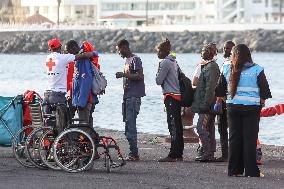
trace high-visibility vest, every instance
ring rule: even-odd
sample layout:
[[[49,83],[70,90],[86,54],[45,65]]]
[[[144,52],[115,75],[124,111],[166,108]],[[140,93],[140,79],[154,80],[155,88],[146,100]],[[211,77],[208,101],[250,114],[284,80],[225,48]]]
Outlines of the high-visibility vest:
[[[253,66],[246,68],[243,69],[241,73],[240,80],[238,84],[236,93],[234,97],[235,98],[231,98],[230,91],[227,97],[226,103],[236,104],[247,105],[260,105],[260,95],[259,88],[257,82],[257,77],[263,69],[263,68],[256,64],[253,65]],[[230,79],[231,65],[232,64],[225,64],[227,65],[223,65],[223,72],[227,82],[229,89],[230,82],[229,77]]]

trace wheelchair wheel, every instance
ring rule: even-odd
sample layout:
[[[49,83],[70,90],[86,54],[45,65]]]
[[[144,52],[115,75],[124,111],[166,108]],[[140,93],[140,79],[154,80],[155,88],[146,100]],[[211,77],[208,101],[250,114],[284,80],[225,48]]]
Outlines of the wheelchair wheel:
[[[22,165],[29,168],[31,167],[35,167],[34,164],[33,164],[29,161],[28,156],[26,149],[26,140],[31,131],[37,128],[38,127],[30,126],[26,126],[21,129],[15,134],[15,138],[13,140],[12,147],[14,156],[17,161]]]
[[[43,133],[47,130],[52,129],[49,127],[43,127],[33,130],[27,138],[26,143],[26,150],[28,157],[29,161],[35,166],[41,169],[46,169],[48,168],[43,162],[40,157],[40,139]]]
[[[40,144],[39,150],[41,161],[48,167],[54,170],[60,170],[61,168],[59,167],[54,159],[53,152],[53,146],[55,138],[54,134],[54,130],[52,129],[47,129],[42,135],[40,139],[39,146]]]
[[[59,136],[55,139],[53,147],[54,155],[54,159],[58,165],[64,170],[68,172],[72,172],[73,173],[83,171],[90,168],[90,164],[91,164],[94,158],[95,152],[95,145],[93,140],[90,135],[86,132],[76,128],[66,130],[59,134]]]

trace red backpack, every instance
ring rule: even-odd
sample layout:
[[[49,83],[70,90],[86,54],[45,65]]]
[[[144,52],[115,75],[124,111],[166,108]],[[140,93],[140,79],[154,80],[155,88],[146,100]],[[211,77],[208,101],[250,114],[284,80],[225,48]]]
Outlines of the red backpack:
[[[29,105],[30,103],[34,102],[34,101],[36,97],[40,100],[42,100],[42,99],[39,94],[34,91],[27,90],[24,94],[23,97],[23,125],[26,126],[31,125],[32,123],[30,112]]]
[[[88,41],[83,41],[83,46],[82,44],[83,49],[83,52],[93,52],[95,49],[95,47],[91,45]],[[100,64],[98,63],[99,59],[99,57],[93,57],[92,60],[93,64],[100,70]]]

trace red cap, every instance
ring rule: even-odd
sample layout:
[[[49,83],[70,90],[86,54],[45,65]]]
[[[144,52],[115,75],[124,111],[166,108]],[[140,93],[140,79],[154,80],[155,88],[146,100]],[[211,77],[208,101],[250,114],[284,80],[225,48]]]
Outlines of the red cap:
[[[53,38],[55,39],[52,39],[48,41],[48,45],[50,49],[59,48],[61,45],[61,43],[59,39],[57,38]]]

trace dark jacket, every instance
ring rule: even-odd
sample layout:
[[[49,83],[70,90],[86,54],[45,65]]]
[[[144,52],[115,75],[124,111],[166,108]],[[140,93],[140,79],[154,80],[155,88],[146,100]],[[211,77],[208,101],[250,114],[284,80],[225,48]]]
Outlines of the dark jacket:
[[[218,66],[216,62],[213,60],[206,64],[201,66],[201,71],[200,78],[199,76],[197,87],[194,96],[194,100],[191,108],[193,112],[198,113],[208,113],[213,112],[213,108],[215,103],[216,98],[215,95],[215,88],[220,75],[220,71]]]

